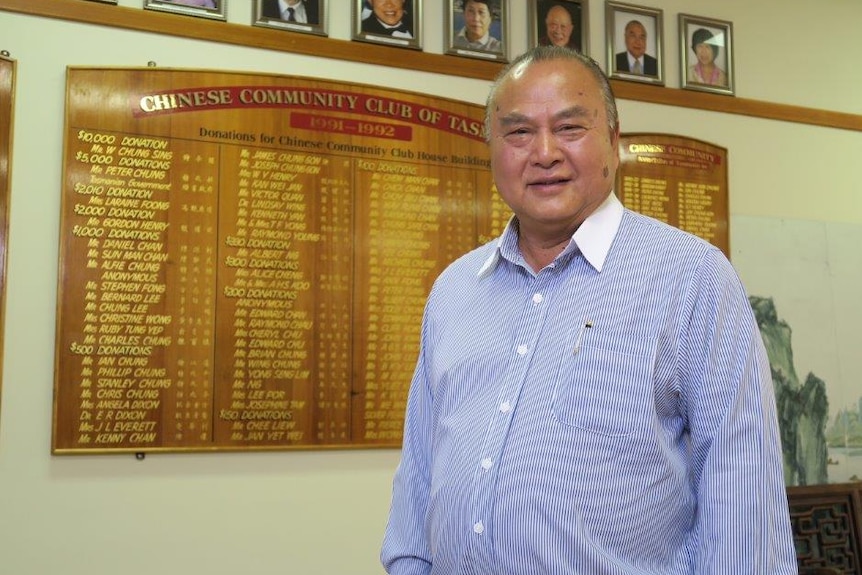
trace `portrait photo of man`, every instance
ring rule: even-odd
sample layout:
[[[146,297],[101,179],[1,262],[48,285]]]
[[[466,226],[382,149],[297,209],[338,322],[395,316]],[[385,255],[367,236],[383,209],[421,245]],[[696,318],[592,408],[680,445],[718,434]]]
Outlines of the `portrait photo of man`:
[[[661,56],[662,36],[662,11],[645,9],[641,12],[636,11],[630,6],[608,2],[606,15],[608,26],[608,67],[611,75],[623,79],[663,84]]]
[[[536,40],[534,44],[546,46],[550,45],[563,46],[584,52],[586,47],[584,38],[585,32],[583,27],[584,17],[584,6],[582,2],[569,0],[538,0],[535,7],[533,36]]]
[[[658,71],[656,58],[646,53],[648,35],[646,27],[638,19],[632,19],[627,22],[624,29],[624,36],[625,51],[616,54],[616,71],[636,74],[657,75]]]
[[[409,0],[365,0],[361,14],[361,32],[383,36],[391,36],[396,38],[413,39],[414,35],[413,16]]]
[[[505,9],[500,0],[450,0],[450,7],[448,33],[449,37],[449,54],[505,60],[505,40],[502,33],[505,28]]]
[[[261,15],[263,18],[303,24],[320,25],[319,8],[319,0],[261,0]]]

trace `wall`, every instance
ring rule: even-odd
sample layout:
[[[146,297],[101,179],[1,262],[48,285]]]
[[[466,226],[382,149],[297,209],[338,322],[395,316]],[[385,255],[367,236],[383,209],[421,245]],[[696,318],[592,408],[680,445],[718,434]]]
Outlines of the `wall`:
[[[0,46],[19,62],[14,152],[4,366],[0,420],[0,572],[8,575],[150,573],[178,574],[281,573],[366,575],[380,573],[377,555],[388,508],[390,481],[399,456],[396,450],[371,450],[224,454],[151,454],[142,462],[128,456],[50,456],[50,445],[65,66],[144,66],[150,60],[161,66],[270,72],[376,84],[482,103],[489,82],[124,31],[0,11]],[[620,103],[623,132],[670,132],[706,140],[730,149],[731,216],[801,219],[860,224],[860,178],[855,167],[862,133],[625,101]],[[733,21],[738,96],[862,115],[862,76],[849,73],[862,4],[849,0],[828,0],[815,4],[794,0],[730,0],[697,8],[699,15]],[[651,5],[665,10],[665,77],[669,88],[680,85],[676,14],[695,10],[685,0],[654,0]],[[425,50],[440,53],[443,49],[442,17],[446,0],[424,0]],[[604,63],[604,3],[590,0],[590,54]],[[346,0],[330,0],[330,37],[347,40],[351,34]],[[526,46],[526,6],[510,1],[510,40],[515,51]],[[239,23],[250,22],[250,0],[229,0],[228,20]],[[119,0],[122,6],[139,7],[143,0]]]

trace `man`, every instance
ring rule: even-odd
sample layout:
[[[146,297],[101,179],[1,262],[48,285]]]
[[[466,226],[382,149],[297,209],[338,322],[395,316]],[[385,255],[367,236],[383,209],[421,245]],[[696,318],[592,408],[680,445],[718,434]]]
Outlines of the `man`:
[[[458,48],[491,52],[503,52],[502,41],[490,35],[490,28],[493,20],[491,6],[492,0],[462,0],[462,9],[465,25],[455,36],[453,44]]]
[[[407,16],[405,8],[405,0],[371,0],[372,14],[360,22],[362,31],[367,33],[413,39],[412,23]]]
[[[319,13],[317,0],[263,0],[262,15],[264,18],[279,19],[290,22],[304,23],[316,25],[319,24]]]
[[[409,396],[401,461],[394,478],[392,507],[380,559],[390,574],[572,575],[783,575],[796,573],[770,369],[746,294],[728,261],[718,249],[689,234],[623,208],[612,191],[619,162],[617,111],[609,82],[596,63],[572,49],[539,46],[514,60],[494,83],[487,102],[486,127],[495,186],[515,214],[500,238],[458,259],[434,282],[422,324],[420,352]]]
[[[616,54],[616,71],[621,72],[654,76],[658,75],[657,58],[646,54],[647,36],[646,30],[642,23],[636,20],[631,20],[626,25],[624,31],[624,39],[627,51]]]
[[[574,26],[570,12],[566,8],[561,5],[554,5],[548,10],[545,20],[545,26],[546,34],[539,42],[540,45],[547,45],[564,46],[579,50],[581,48],[577,39],[573,37]]]

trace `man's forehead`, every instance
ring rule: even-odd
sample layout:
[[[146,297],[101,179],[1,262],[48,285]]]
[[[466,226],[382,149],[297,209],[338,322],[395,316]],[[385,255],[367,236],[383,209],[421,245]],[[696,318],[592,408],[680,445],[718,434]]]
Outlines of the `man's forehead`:
[[[519,114],[522,107],[535,103],[541,103],[556,114],[566,116],[587,114],[591,115],[602,110],[601,99],[601,90],[592,76],[586,69],[580,69],[576,64],[560,70],[558,74],[545,71],[536,71],[537,75],[532,77],[509,78],[500,86],[493,111],[499,117]]]

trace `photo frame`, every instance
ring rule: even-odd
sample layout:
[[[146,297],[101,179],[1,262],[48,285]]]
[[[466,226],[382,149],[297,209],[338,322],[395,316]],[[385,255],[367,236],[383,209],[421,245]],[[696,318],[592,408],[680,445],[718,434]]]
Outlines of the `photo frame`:
[[[327,36],[325,11],[326,7],[326,0],[281,0],[254,0],[252,25],[295,32]]]
[[[225,21],[226,20],[225,11],[227,0],[144,0],[144,9],[160,11]]]
[[[528,7],[528,15],[531,46],[544,45],[564,45],[587,54],[589,45],[588,30],[588,0],[530,0]]]
[[[458,56],[503,62],[507,61],[507,34],[508,26],[505,0],[448,0],[445,23],[446,37],[446,54]]]
[[[684,14],[679,14],[681,88],[730,95],[735,95],[732,41],[732,22]]]
[[[394,0],[397,6],[398,1],[402,4],[393,11],[392,6],[393,0],[358,0],[353,0],[353,30],[352,39],[358,41],[382,44],[399,47],[421,50],[422,10],[422,0]]]
[[[609,77],[664,86],[663,63],[663,10],[606,0],[607,70]],[[640,71],[633,68],[636,55]]]

